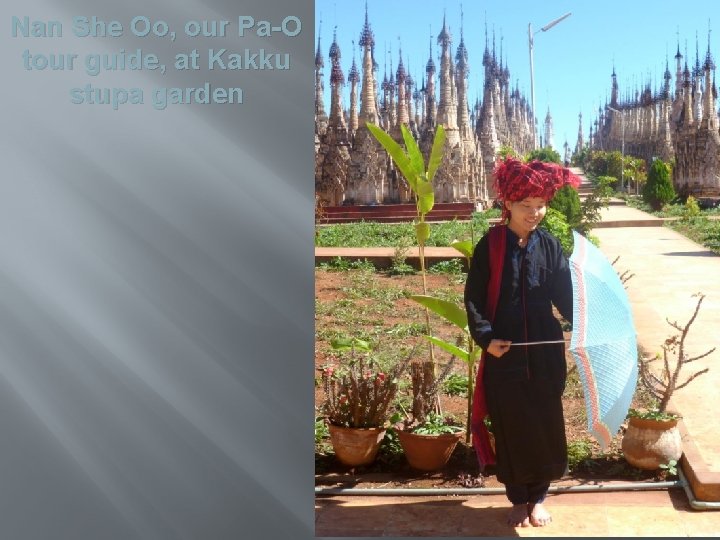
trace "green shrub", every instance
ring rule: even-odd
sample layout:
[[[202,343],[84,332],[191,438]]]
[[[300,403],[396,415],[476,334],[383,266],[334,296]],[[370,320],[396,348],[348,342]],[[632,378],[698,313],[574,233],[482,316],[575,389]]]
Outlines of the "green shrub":
[[[390,267],[388,270],[388,275],[409,275],[415,273],[415,269],[406,262],[407,256],[411,243],[408,238],[400,238],[395,248]]]
[[[702,238],[702,243],[707,247],[717,253],[720,253],[720,228],[716,223],[711,223],[706,220],[707,225],[703,228],[704,234]]]
[[[561,212],[565,217],[567,222],[571,228],[575,228],[580,222],[582,218],[581,205],[580,199],[577,190],[569,185],[561,187],[550,202],[549,207]]]
[[[462,431],[462,427],[458,425],[455,425],[455,419],[450,417],[445,417],[442,415],[432,412],[427,415],[426,421],[413,429],[413,433],[420,435],[436,435],[457,433]]]
[[[658,468],[662,469],[667,472],[668,475],[672,476],[676,476],[677,474],[677,461],[673,459],[674,460],[670,460],[667,464],[660,464]]]
[[[528,153],[525,160],[527,162],[534,160],[545,162],[550,162],[560,164],[562,163],[561,158],[559,153],[551,148],[547,147],[533,150]]]
[[[320,416],[315,418],[315,445],[321,444],[324,440],[329,438],[329,430],[325,421],[324,417]]]
[[[459,275],[464,273],[464,268],[463,261],[457,257],[452,259],[438,262],[429,267],[428,272],[432,274],[450,274]]]
[[[593,151],[587,163],[586,172],[596,176],[611,176],[617,178],[622,178],[623,158],[621,151]]]
[[[318,229],[315,240],[315,247],[383,247],[412,246],[416,244],[414,222],[396,223],[355,222],[323,226]],[[477,241],[489,228],[488,219],[499,217],[500,211],[496,209],[492,209],[481,212],[473,212],[472,221],[461,221],[455,220],[443,222],[433,223],[430,235],[425,244],[427,246],[449,246],[452,241],[458,239],[468,239],[472,237]]]
[[[593,178],[594,187],[592,192],[586,196],[584,200],[580,203],[580,216],[579,221],[572,225],[572,228],[590,239],[590,230],[598,223],[602,220],[601,210],[608,207],[609,198],[613,193],[612,183],[618,181],[613,177],[605,176],[601,176],[597,178]]]
[[[559,239],[564,252],[568,257],[572,252],[573,248],[573,242],[572,231],[563,214],[560,212],[552,208],[548,208],[546,215],[540,225]]]
[[[601,175],[597,179],[598,184],[606,187],[612,190],[618,190],[619,186],[619,181],[617,177]]]
[[[375,272],[375,267],[373,263],[367,259],[357,260],[353,260],[339,256],[337,256],[326,262],[317,263],[316,266],[320,269],[327,271],[345,272],[351,270],[359,270],[369,272]]]
[[[687,199],[684,206],[682,214],[682,219],[688,220],[700,216],[700,208],[696,199],[691,194]]]
[[[568,468],[571,472],[575,469],[584,461],[592,457],[592,451],[590,443],[585,440],[577,440],[567,444],[568,452]]]
[[[645,202],[651,206],[654,210],[659,210],[666,204],[673,200],[675,196],[675,192],[670,177],[670,169],[661,159],[655,159],[652,163],[649,171],[647,181],[644,186],[642,195]]]
[[[590,159],[590,151],[589,147],[585,146],[578,152],[573,153],[571,160],[571,164],[574,166],[582,167],[583,169],[587,169],[587,164]]]
[[[445,394],[453,396],[461,396],[466,397],[468,388],[468,377],[465,375],[451,374],[443,384],[443,389]]]
[[[505,159],[507,157],[511,157],[516,158],[518,157],[517,153],[511,146],[507,145],[502,145],[497,153],[497,157],[501,159]]]

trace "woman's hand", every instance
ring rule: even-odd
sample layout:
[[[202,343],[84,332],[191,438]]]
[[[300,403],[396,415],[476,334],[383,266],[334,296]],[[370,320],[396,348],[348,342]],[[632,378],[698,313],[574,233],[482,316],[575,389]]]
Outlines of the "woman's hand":
[[[500,357],[509,351],[510,346],[512,342],[511,341],[496,339],[492,339],[490,343],[487,348],[487,352],[496,357]]]

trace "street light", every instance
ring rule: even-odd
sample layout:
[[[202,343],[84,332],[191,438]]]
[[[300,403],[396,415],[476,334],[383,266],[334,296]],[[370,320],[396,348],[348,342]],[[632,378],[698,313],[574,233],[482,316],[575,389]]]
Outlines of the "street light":
[[[622,129],[621,150],[622,159],[621,166],[621,188],[625,190],[624,181],[624,169],[625,165],[624,160],[624,148],[625,132],[624,111],[621,111],[609,106],[607,106],[608,109],[616,113],[620,114],[621,118]]]
[[[571,15],[571,11],[554,20],[541,28],[540,30],[533,33],[531,23],[528,24],[528,35],[529,47],[530,69],[531,97],[532,113],[533,147],[534,149],[536,141],[535,126],[535,105],[534,82],[533,50],[533,45],[534,41],[533,36],[540,31],[545,32],[557,24]]]

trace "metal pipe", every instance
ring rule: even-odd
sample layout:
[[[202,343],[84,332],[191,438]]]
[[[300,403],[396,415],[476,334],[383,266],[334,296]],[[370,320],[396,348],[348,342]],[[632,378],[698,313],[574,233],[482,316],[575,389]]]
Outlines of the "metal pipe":
[[[505,487],[485,488],[329,488],[315,487],[315,495],[360,495],[364,496],[373,495],[413,496],[468,495],[505,495]],[[641,491],[660,490],[687,487],[684,478],[676,481],[654,482],[637,482],[610,484],[601,484],[558,486],[551,486],[547,492],[552,493],[580,492]]]
[[[678,474],[681,481],[690,505],[695,510],[720,510],[720,501],[700,501],[696,499],[691,487],[684,474],[681,468],[678,468]]]

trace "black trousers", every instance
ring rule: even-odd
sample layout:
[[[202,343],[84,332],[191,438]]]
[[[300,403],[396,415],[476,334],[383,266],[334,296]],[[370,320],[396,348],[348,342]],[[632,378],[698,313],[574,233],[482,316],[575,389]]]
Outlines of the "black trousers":
[[[547,494],[549,487],[549,482],[540,482],[542,483],[519,484],[506,484],[506,494],[511,503],[515,505],[531,503],[535,504],[543,502]]]

